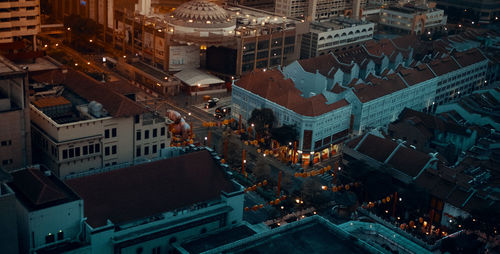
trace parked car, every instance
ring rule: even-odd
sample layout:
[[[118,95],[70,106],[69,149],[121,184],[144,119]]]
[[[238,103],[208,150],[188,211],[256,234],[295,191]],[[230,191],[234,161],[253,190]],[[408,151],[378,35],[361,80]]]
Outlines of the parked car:
[[[206,109],[212,108],[216,106],[217,102],[212,99],[208,100],[204,107]]]
[[[224,117],[230,114],[231,112],[231,107],[229,106],[222,106],[215,109],[214,117],[219,118],[219,119]]]

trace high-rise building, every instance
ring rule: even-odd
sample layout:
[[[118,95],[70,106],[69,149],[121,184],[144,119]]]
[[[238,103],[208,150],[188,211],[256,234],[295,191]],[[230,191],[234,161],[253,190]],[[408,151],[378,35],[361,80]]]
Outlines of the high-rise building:
[[[31,145],[29,107],[28,86],[28,76],[26,71],[16,66],[6,59],[0,56],[0,147],[0,167],[8,171],[31,164]]]
[[[40,30],[40,5],[39,0],[13,0],[9,1],[0,1],[0,43],[12,42],[24,38],[29,38],[34,44],[36,35]]]
[[[275,10],[276,14],[288,17],[299,18],[309,21],[317,21],[334,17],[341,15],[348,16],[353,16],[353,10],[356,9],[360,12],[366,7],[367,0],[305,0],[301,1],[291,0],[276,0]]]

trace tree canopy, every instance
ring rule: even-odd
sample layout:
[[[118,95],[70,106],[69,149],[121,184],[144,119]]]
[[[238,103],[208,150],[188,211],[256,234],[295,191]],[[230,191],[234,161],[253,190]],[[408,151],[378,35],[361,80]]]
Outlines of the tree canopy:
[[[267,129],[273,128],[272,127],[274,123],[275,119],[275,118],[274,114],[272,110],[268,108],[263,108],[261,109],[254,109],[251,114],[251,116],[248,122],[249,125],[254,124],[255,131],[260,134],[261,134]]]
[[[283,126],[276,128],[271,129],[271,136],[277,141],[281,144],[287,144],[287,143],[296,141],[298,138],[298,133],[297,129],[295,125],[283,125]]]

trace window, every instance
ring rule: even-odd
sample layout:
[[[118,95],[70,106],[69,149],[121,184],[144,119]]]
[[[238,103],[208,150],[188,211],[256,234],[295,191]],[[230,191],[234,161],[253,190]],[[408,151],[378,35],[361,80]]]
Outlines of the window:
[[[104,135],[106,139],[110,137],[110,134],[109,129],[106,129],[105,131],[105,135]]]
[[[158,247],[153,248],[152,250],[152,254],[160,254],[161,253],[161,249],[159,245]]]
[[[116,154],[117,152],[117,147],[118,146],[114,145],[112,147],[112,154]]]
[[[147,139],[149,139],[149,130],[145,130],[144,134],[144,138]]]
[[[141,132],[139,129],[136,133],[136,140],[141,140]]]
[[[115,128],[112,129],[112,134],[111,135],[112,137],[116,137],[117,135],[117,129]]]
[[[8,146],[12,144],[12,141],[10,140],[3,140],[5,141],[1,141],[1,146]]]
[[[78,148],[75,148],[75,156],[80,156],[80,147],[76,147]]]
[[[74,156],[74,148],[70,148],[69,151],[69,158],[73,158]]]
[[[51,243],[53,243],[55,240],[55,236],[53,234],[49,233],[45,238],[45,242],[46,244]]]
[[[153,129],[152,135],[153,139],[155,137],[157,137],[157,129],[155,129],[157,128]]]
[[[11,159],[6,159],[8,160],[4,160],[2,161],[2,165],[9,165],[13,163],[13,160]]]
[[[144,155],[148,155],[149,153],[149,148],[150,147],[146,146],[144,148]]]
[[[165,143],[161,143],[160,148],[161,149],[165,148]]]
[[[111,155],[110,154],[110,147],[105,147],[105,156]]]
[[[162,127],[160,130],[160,135],[163,136],[165,135],[165,127]]]
[[[152,148],[152,152],[153,154],[157,153],[157,145],[153,145]]]
[[[88,153],[88,147],[87,146],[83,146],[83,155],[87,155]]]
[[[140,117],[141,116],[138,115],[134,116],[134,123],[136,123],[136,124],[140,122]]]
[[[98,153],[100,152],[100,144],[95,144],[95,152]]]
[[[68,152],[65,148],[65,150],[63,150],[63,159],[67,159],[68,157]]]
[[[61,230],[59,230],[57,234],[57,240],[63,240],[64,238],[64,232]]]
[[[140,146],[136,146],[136,157],[140,157],[141,155],[141,147]]]

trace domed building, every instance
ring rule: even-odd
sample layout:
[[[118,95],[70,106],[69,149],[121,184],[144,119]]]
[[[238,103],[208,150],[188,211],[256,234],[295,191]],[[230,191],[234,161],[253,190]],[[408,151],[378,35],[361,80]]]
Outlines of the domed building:
[[[233,34],[236,27],[236,20],[231,19],[230,15],[223,8],[212,2],[204,0],[194,0],[185,3],[176,8],[167,19],[168,24],[174,28],[174,35],[182,35],[203,37],[222,36]]]

